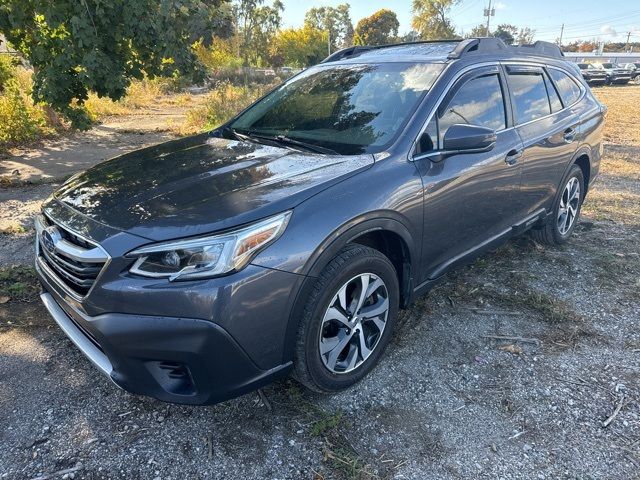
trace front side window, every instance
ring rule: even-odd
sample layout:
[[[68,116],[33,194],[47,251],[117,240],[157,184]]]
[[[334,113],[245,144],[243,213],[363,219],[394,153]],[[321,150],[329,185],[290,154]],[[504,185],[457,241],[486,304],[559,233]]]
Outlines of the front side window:
[[[456,92],[450,102],[443,108],[439,109],[438,116],[439,116],[438,125],[441,145],[445,133],[450,126],[456,124],[467,124],[490,128],[497,131],[506,128],[506,116],[504,98],[498,74],[490,74],[469,80]]]
[[[239,133],[259,135],[273,138],[283,137],[318,146],[329,148],[341,154],[373,153],[381,151],[395,139],[443,69],[443,64],[411,63],[384,63],[380,64],[336,65],[323,65],[310,69],[277,89],[237,118],[230,126]]]
[[[545,116],[551,114],[551,109],[544,78],[541,72],[511,72],[509,75],[509,83],[513,96],[516,121],[519,125]]]
[[[581,90],[577,83],[568,75],[559,70],[553,69],[549,69],[549,73],[558,88],[561,97],[565,105],[569,106],[575,103],[580,98]]]

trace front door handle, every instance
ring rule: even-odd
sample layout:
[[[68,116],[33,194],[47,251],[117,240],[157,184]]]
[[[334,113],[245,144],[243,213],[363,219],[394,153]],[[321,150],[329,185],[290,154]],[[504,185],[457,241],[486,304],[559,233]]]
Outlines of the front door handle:
[[[506,157],[505,159],[505,163],[510,166],[516,165],[520,157],[522,157],[523,153],[523,149],[512,149],[512,150],[508,152]]]
[[[564,133],[563,137],[566,143],[571,143],[575,140],[576,134],[576,132],[574,128],[569,128],[564,131]]]

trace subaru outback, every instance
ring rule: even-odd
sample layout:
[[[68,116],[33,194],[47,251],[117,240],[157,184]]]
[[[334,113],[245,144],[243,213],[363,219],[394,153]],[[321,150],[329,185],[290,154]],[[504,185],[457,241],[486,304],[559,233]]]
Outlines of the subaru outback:
[[[380,360],[393,334],[399,311],[435,285],[449,271],[529,230],[537,241],[559,246],[574,232],[584,198],[597,175],[602,153],[602,132],[605,108],[594,98],[576,66],[566,62],[557,46],[543,42],[513,48],[494,38],[345,48],[282,84],[222,126],[210,132],[157,145],[111,159],[69,179],[46,201],[36,223],[36,267],[43,286],[42,300],[55,321],[82,352],[120,388],[166,401],[187,404],[208,404],[229,399],[291,374],[304,385],[319,392],[341,392],[366,376]]]

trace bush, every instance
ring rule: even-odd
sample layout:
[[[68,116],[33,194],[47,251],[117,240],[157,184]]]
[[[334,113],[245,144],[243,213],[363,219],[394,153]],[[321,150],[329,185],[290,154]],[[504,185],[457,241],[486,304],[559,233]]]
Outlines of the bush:
[[[20,67],[15,67],[12,62],[1,60],[0,65],[0,76],[2,76],[2,90],[0,94],[0,151],[10,146],[35,140],[43,136],[51,134],[54,130],[43,107],[33,103],[31,96],[32,85],[30,72]]]
[[[210,47],[206,47],[200,41],[194,45],[195,53],[200,62],[205,66],[209,73],[214,73],[222,71],[233,71],[242,67],[242,59],[238,57],[234,51],[237,51],[237,45],[234,45],[233,40],[226,40],[218,38],[214,38],[213,42]]]
[[[5,85],[7,81],[14,77],[15,70],[15,66],[12,57],[9,55],[0,54],[0,93],[4,91]]]
[[[236,86],[226,83],[219,86],[208,94],[204,105],[187,112],[187,119],[182,129],[182,133],[189,134],[215,128],[231,118],[256,100],[273,87],[273,85],[267,86],[264,85]]]

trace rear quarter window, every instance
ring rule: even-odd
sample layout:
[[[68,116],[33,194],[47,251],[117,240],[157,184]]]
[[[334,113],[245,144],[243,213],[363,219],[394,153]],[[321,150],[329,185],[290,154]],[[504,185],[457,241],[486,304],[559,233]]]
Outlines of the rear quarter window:
[[[550,68],[548,71],[558,89],[561,98],[565,106],[569,106],[575,103],[581,97],[581,89],[577,83],[567,74],[559,70]]]
[[[517,124],[522,124],[549,115],[551,111],[547,90],[542,72],[514,72],[508,74],[509,84],[513,96],[516,120]]]

